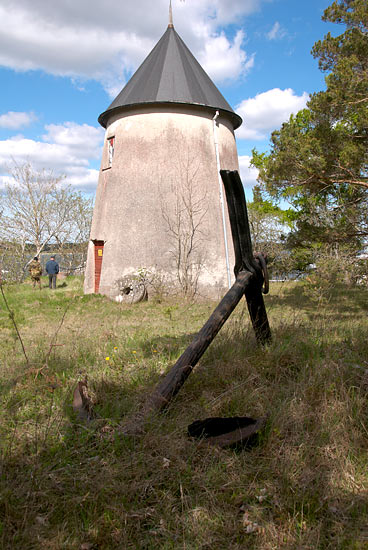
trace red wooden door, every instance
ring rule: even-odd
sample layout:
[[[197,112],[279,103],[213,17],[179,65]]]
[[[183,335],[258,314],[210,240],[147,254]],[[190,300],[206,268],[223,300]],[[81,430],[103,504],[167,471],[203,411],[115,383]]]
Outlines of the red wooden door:
[[[94,241],[94,247],[95,269],[95,278],[94,291],[95,293],[99,293],[100,280],[101,276],[102,263],[103,257],[104,241],[96,241],[98,240]]]

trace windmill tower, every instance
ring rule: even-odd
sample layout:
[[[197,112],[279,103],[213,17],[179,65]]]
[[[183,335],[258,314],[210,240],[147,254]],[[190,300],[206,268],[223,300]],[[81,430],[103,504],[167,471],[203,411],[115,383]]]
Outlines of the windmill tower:
[[[98,120],[106,131],[91,231],[85,278],[85,293],[99,293],[114,297],[117,293],[117,280],[142,268],[164,274],[175,282],[198,285],[202,293],[216,296],[229,286],[233,264],[231,239],[226,210],[223,203],[220,169],[239,170],[234,131],[243,120],[235,113],[176,32],[173,25],[170,4],[170,16],[168,28],[152,51],[116,98]]]

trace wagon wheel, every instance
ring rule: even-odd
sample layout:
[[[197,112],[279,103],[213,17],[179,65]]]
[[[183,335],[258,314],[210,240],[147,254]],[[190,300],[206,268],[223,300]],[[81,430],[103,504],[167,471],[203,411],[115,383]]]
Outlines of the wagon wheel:
[[[128,276],[130,275],[124,277],[118,281],[119,295],[119,301],[125,303],[132,304],[147,300],[148,299],[148,295],[146,287],[143,281],[139,279],[135,276]]]

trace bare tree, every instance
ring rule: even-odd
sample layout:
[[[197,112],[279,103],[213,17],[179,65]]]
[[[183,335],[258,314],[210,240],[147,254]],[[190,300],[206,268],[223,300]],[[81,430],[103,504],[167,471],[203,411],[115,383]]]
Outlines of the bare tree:
[[[62,269],[68,273],[76,272],[80,272],[84,270],[87,257],[87,248],[93,211],[93,199],[84,197],[79,193],[74,193],[73,208],[73,218],[69,218],[64,227],[64,231],[55,234],[55,242],[58,248],[58,252],[63,256],[63,262]]]
[[[71,187],[64,184],[65,177],[55,175],[49,171],[35,171],[30,164],[14,165],[11,174],[11,182],[7,184],[1,198],[0,256],[3,266],[18,273],[18,277],[24,274],[30,256],[39,255],[49,244],[57,244],[62,250],[67,243],[79,244],[88,242],[87,226],[89,227],[92,210],[92,202],[82,196],[80,192],[73,191]]]
[[[178,283],[185,297],[192,297],[197,293],[199,276],[203,267],[205,256],[203,241],[203,223],[207,212],[206,199],[206,194],[200,194],[198,177],[199,165],[190,156],[189,152],[181,151],[177,154],[178,162],[178,173],[173,184],[173,199],[169,205],[164,195],[162,195],[162,215],[171,243],[171,253],[174,263]]]

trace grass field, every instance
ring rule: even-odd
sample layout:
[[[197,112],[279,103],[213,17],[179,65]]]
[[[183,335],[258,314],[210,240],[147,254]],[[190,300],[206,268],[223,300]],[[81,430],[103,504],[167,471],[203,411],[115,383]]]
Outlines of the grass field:
[[[0,545],[4,550],[59,549],[77,550],[146,549],[220,550],[233,549],[341,549],[362,550],[368,548],[368,290],[335,288],[328,300],[313,300],[305,283],[274,284],[265,299],[274,341],[265,350],[256,345],[244,302],[239,305],[168,409],[150,419],[141,437],[123,437],[118,429],[124,418],[135,410],[163,373],[171,367],[217,304],[208,302],[150,301],[133,306],[119,305],[97,295],[83,296],[81,280],[69,278],[54,291],[32,289],[29,283],[2,287],[24,345],[25,355],[2,296],[0,314],[1,347],[0,358],[1,405],[0,410]],[[223,450],[209,447],[186,437],[187,426],[194,420],[211,416],[247,415],[257,417],[269,414],[269,421],[256,446],[250,451]],[[86,373],[99,419],[87,425],[78,422],[71,407],[73,388]]]

